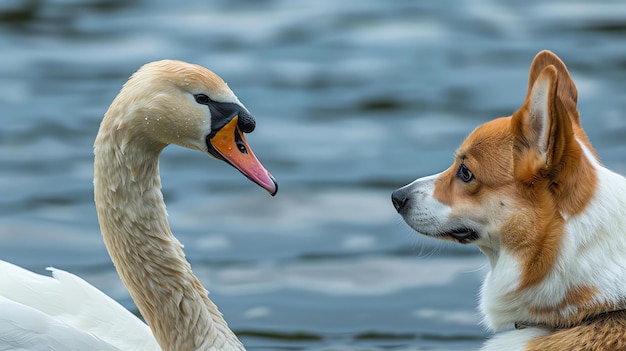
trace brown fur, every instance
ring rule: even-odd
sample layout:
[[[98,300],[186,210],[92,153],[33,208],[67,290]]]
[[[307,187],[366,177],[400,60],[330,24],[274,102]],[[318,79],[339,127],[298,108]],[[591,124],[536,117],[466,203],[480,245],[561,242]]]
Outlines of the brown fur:
[[[579,286],[569,290],[565,297],[556,307],[556,309],[565,309],[568,305],[573,306],[584,306],[592,302],[593,297],[598,293],[598,288],[593,286]],[[536,308],[534,309],[537,314],[554,313],[555,307],[553,306],[542,309]]]
[[[549,271],[557,255],[563,231],[564,220],[561,214],[574,215],[583,211],[591,198],[597,182],[592,168],[575,138],[574,125],[580,130],[581,139],[586,140],[579,123],[578,110],[574,111],[577,93],[569,74],[560,60],[552,54],[544,51],[539,54],[531,66],[529,91],[524,105],[512,116],[511,123],[512,132],[515,137],[513,148],[514,152],[514,172],[519,193],[525,199],[535,208],[533,222],[538,232],[524,235],[524,239],[508,240],[504,245],[518,254],[525,267],[519,290],[527,288],[541,281]],[[529,111],[531,91],[540,79],[548,80],[550,87],[548,100],[549,120],[545,131],[547,144],[545,150],[536,150],[537,139],[542,137],[533,128],[533,117]],[[541,68],[540,74],[535,73]]]
[[[577,95],[576,89],[567,71],[561,72],[553,65],[546,66],[547,63],[556,63],[560,69],[565,67],[553,54],[542,52],[531,66],[530,85],[525,104],[511,117],[500,118],[480,126],[466,139],[458,150],[454,163],[437,179],[434,196],[439,201],[451,207],[453,213],[465,213],[496,194],[504,206],[520,209],[504,226],[500,238],[504,247],[518,255],[525,268],[518,292],[540,282],[550,270],[557,256],[563,230],[564,220],[561,213],[572,215],[579,213],[585,208],[594,190],[596,181],[591,165],[582,155],[582,151],[574,136],[580,134],[583,140],[587,140],[579,125],[577,109],[573,114],[561,100],[561,96],[575,106]],[[547,150],[538,150],[536,146],[539,138],[536,122],[529,111],[531,90],[540,76],[550,82],[549,110],[552,117],[546,129]],[[462,162],[475,174],[476,181],[464,183],[456,177],[456,171]],[[526,223],[536,223],[531,229]],[[559,89],[561,79],[564,87]],[[581,132],[574,133],[575,128]]]
[[[532,287],[542,281],[552,269],[559,251],[564,230],[564,216],[576,215],[584,211],[596,188],[597,180],[593,168],[576,139],[577,138],[597,157],[580,124],[579,112],[576,107],[577,93],[575,86],[565,66],[560,59],[550,52],[544,51],[537,55],[531,66],[528,91],[525,103],[511,118],[511,131],[514,136],[513,147],[513,170],[517,193],[521,197],[525,215],[516,217],[504,231],[505,235],[501,238],[503,246],[516,254],[523,266],[520,285],[511,295]],[[578,286],[570,290],[559,304],[547,306],[537,305],[528,308],[549,327],[570,327],[533,340],[526,350],[626,350],[626,321],[624,312],[603,313],[616,307],[594,304],[594,296],[600,291],[594,286]],[[549,81],[548,109],[550,118],[544,131],[546,143],[545,150],[537,150],[537,141],[542,137],[530,110],[532,90],[541,79]],[[565,316],[561,313],[569,307],[576,307],[576,312]],[[531,229],[526,223],[534,223]]]
[[[457,152],[454,163],[437,179],[434,196],[440,202],[452,207],[455,211],[459,209],[459,203],[479,203],[483,201],[485,196],[493,194],[493,190],[509,187],[512,180],[511,174],[512,164],[508,156],[512,140],[508,131],[509,118],[501,118],[487,123],[479,127],[466,139]],[[462,183],[456,176],[456,171],[461,163],[466,164],[480,181],[469,184]]]
[[[550,270],[557,256],[563,230],[564,221],[560,212],[575,214],[583,210],[592,193],[595,182],[590,165],[579,166],[584,159],[580,147],[575,141],[569,115],[557,97],[557,73],[554,66],[547,66],[544,78],[551,82],[550,110],[554,117],[548,128],[547,158],[543,158],[544,151],[535,149],[536,140],[540,137],[533,128],[529,108],[529,96],[521,109],[511,117],[500,118],[480,126],[466,139],[458,150],[454,163],[437,179],[434,196],[439,201],[451,207],[453,212],[465,213],[485,202],[488,198],[497,196],[504,206],[518,209],[500,233],[500,239],[504,247],[518,255],[525,268],[518,292],[540,282]],[[462,162],[474,172],[476,180],[465,184],[456,177],[456,171]],[[587,186],[579,186],[578,181],[586,182]],[[531,229],[526,223],[536,223]],[[510,157],[512,150],[515,157]]]
[[[528,344],[526,351],[622,351],[626,350],[626,311],[617,311],[603,314],[589,321],[568,329],[557,330],[550,334],[536,338]]]
[[[498,330],[510,323],[526,323],[551,332],[531,342],[529,350],[626,350],[626,313],[612,312],[626,307],[619,284],[619,275],[595,277],[593,272],[605,269],[596,262],[616,263],[616,274],[624,274],[621,260],[597,260],[607,248],[611,249],[611,223],[624,223],[620,220],[606,222],[609,215],[620,215],[619,210],[603,209],[605,204],[595,203],[590,207],[592,199],[605,200],[613,207],[624,205],[604,187],[599,188],[599,178],[620,182],[622,178],[596,164],[597,156],[581,126],[577,104],[577,90],[563,62],[548,50],[536,55],[530,69],[528,90],[524,103],[512,116],[495,119],[480,126],[470,134],[458,149],[453,164],[441,174],[422,178],[397,190],[392,196],[395,206],[410,226],[422,234],[463,243],[474,243],[488,256],[492,270],[483,286],[481,308],[490,327]],[[485,346],[490,350],[501,346],[506,337]],[[574,261],[588,252],[595,257],[581,257],[582,262]],[[610,257],[621,258],[617,248]],[[544,333],[532,330],[531,336]],[[621,182],[618,191],[625,191]]]

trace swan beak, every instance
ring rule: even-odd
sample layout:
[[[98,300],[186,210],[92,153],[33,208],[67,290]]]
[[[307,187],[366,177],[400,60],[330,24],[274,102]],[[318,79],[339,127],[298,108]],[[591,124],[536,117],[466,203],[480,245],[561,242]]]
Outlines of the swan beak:
[[[244,175],[252,181],[266,190],[273,196],[277,193],[278,187],[274,178],[263,166],[254,155],[244,136],[240,131],[238,127],[239,116],[235,116],[234,118],[215,133],[209,140],[210,145],[219,155],[223,159],[237,169]]]

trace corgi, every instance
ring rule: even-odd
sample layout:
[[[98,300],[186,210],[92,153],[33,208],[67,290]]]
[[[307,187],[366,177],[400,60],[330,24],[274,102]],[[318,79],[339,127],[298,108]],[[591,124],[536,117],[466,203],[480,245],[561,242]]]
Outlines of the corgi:
[[[452,165],[441,173],[421,178],[392,192],[392,203],[405,222],[416,231],[427,236],[464,244],[474,244],[487,256],[490,269],[480,291],[480,307],[484,324],[493,331],[515,326],[485,342],[482,351],[626,350],[626,178],[603,167],[582,128],[577,107],[577,89],[564,63],[551,51],[541,51],[534,59],[530,68],[528,87],[524,103],[512,116],[497,118],[478,127],[464,140],[456,152]]]

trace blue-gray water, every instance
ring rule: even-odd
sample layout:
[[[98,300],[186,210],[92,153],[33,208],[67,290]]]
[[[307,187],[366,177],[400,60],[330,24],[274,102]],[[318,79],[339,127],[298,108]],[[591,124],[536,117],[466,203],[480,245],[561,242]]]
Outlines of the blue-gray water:
[[[0,7],[0,258],[41,273],[50,265],[77,273],[134,311],[134,306],[114,270],[100,237],[92,196],[92,145],[101,117],[127,77],[143,63],[171,57],[208,66],[223,77],[257,119],[257,130],[247,138],[258,157],[277,179],[281,189],[274,199],[228,166],[195,152],[172,146],[164,152],[161,163],[163,183],[171,224],[196,272],[249,350],[459,350],[476,348],[488,334],[480,325],[476,298],[486,262],[475,248],[445,244],[419,237],[406,227],[390,205],[390,191],[416,178],[447,168],[456,145],[479,123],[514,111],[524,99],[529,63],[540,49],[551,49],[565,61],[578,86],[583,124],[606,166],[626,174],[626,3],[619,1],[378,1],[374,0],[154,1],[4,0]]]

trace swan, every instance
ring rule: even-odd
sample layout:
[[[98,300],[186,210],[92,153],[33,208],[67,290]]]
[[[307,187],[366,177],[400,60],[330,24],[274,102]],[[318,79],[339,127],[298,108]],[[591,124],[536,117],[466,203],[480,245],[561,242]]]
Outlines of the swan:
[[[243,135],[255,129],[254,118],[220,77],[204,67],[176,60],[161,60],[144,65],[128,79],[104,116],[94,143],[94,197],[101,231],[105,244],[119,275],[129,291],[147,325],[106,295],[77,276],[51,267],[52,276],[39,275],[0,260],[0,350],[199,350],[222,351],[246,350],[208,297],[207,291],[193,273],[180,244],[170,230],[162,194],[158,163],[160,153],[169,143],[200,151],[229,164],[273,195],[277,192],[277,182],[256,158]]]

